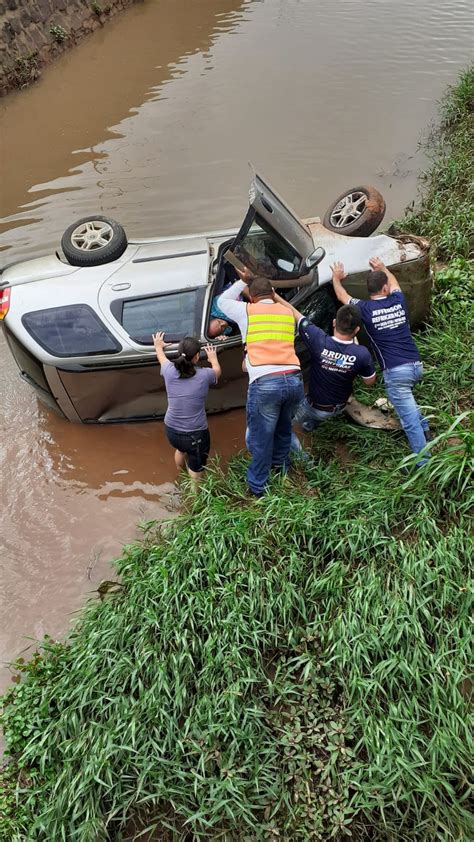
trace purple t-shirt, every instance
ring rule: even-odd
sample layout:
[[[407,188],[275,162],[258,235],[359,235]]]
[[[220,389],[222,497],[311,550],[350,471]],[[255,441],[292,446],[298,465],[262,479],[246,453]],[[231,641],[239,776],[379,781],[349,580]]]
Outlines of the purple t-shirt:
[[[164,379],[168,398],[168,406],[164,420],[166,425],[181,432],[191,432],[208,428],[205,408],[205,402],[210,386],[216,384],[216,376],[211,368],[196,368],[195,375],[189,378],[181,378],[173,363],[169,362],[161,367],[161,373]]]
[[[310,323],[307,319],[303,317],[298,324],[298,333],[310,352],[311,362],[308,396],[313,403],[329,405],[337,405],[346,403],[352,392],[353,381],[358,374],[365,379],[372,377],[375,373],[373,361],[369,351],[364,347],[353,342],[341,342],[328,335],[318,327]]]
[[[382,370],[396,367],[407,363],[419,361],[420,355],[411,334],[405,298],[401,290],[395,290],[385,298],[367,300],[351,299],[350,303],[355,305],[359,308],[364,325],[372,345],[375,354]]]

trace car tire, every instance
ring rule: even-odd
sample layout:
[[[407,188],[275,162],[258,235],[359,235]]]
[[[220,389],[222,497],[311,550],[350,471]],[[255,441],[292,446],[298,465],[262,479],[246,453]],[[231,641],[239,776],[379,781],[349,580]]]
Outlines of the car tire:
[[[378,190],[370,186],[359,186],[346,191],[338,197],[328,209],[324,215],[323,224],[328,230],[348,236],[368,236],[375,231],[380,224],[384,216],[386,207],[384,199]]]
[[[61,247],[66,258],[71,265],[83,267],[101,265],[117,259],[122,255],[127,246],[127,238],[123,227],[115,221],[105,216],[96,215],[83,218],[71,224],[64,233],[61,240]]]

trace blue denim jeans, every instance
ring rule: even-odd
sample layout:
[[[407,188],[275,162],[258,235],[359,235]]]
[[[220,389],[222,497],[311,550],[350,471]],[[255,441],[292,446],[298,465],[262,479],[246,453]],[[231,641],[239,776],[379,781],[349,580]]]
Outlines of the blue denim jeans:
[[[305,397],[297,407],[293,421],[301,426],[305,432],[312,432],[320,423],[340,415],[344,410],[345,404],[337,405],[334,410],[330,411],[319,410],[311,405]],[[296,433],[292,431],[291,450],[293,453],[298,454],[304,458],[309,459],[308,455],[304,450],[302,445]]]
[[[423,366],[421,362],[413,362],[385,370],[383,374],[387,396],[394,407],[413,453],[419,453],[426,445],[425,433],[429,431],[428,421],[423,416],[414,398],[412,390],[414,386],[423,377]],[[430,454],[426,454],[416,465],[420,466],[425,464]]]
[[[304,397],[303,382],[299,375],[290,373],[279,375],[266,375],[252,382],[249,386],[247,401],[247,413],[248,445],[252,458],[247,474],[248,485],[253,493],[261,494],[267,486],[271,467],[278,467],[285,472],[289,467],[292,430],[292,420],[296,407]]]
[[[318,424],[339,415],[344,411],[345,403],[336,406],[334,410],[328,411],[318,409],[312,406],[305,397],[296,410],[294,421],[300,425],[307,432],[313,431]]]

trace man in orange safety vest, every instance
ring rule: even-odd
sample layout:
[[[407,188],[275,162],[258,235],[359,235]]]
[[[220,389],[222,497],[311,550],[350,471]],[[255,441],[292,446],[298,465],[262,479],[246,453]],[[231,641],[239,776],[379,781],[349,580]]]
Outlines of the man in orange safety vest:
[[[296,408],[303,399],[304,395],[300,363],[294,349],[295,323],[291,310],[276,301],[271,281],[263,276],[256,276],[249,283],[249,304],[239,299],[246,286],[245,281],[237,281],[219,296],[218,306],[227,317],[239,326],[244,344],[246,366],[249,377],[249,387],[247,397],[247,442],[252,458],[247,474],[249,490],[253,496],[262,496],[267,488],[271,467],[285,474],[289,467],[292,430],[292,418]]]

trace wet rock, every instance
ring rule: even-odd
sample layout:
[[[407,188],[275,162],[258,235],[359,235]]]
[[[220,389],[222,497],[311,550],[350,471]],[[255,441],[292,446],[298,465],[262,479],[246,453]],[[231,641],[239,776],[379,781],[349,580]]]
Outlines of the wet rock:
[[[31,22],[31,17],[29,12],[26,8],[21,11],[20,17],[21,23],[24,28],[26,28]]]
[[[5,38],[9,41],[12,41],[15,37],[15,32],[12,25],[8,20],[4,24],[3,30]]]

